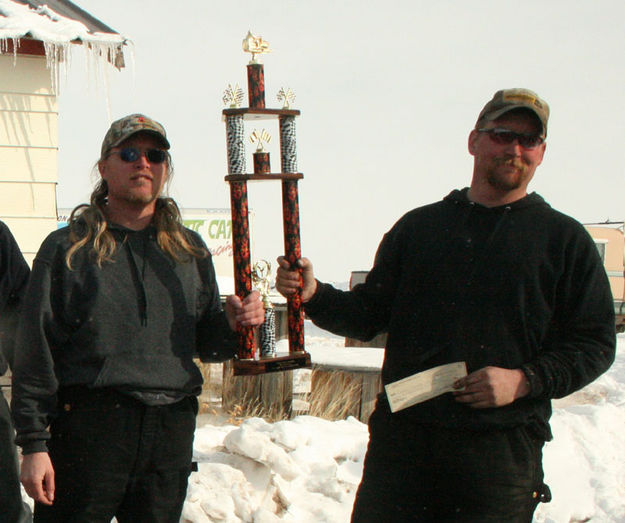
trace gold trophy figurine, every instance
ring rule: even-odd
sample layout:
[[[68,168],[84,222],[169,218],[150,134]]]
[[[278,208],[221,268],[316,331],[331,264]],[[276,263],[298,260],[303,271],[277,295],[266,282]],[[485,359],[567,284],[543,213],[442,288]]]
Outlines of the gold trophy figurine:
[[[257,55],[268,53],[270,53],[269,43],[261,38],[263,37],[257,37],[252,34],[249,30],[242,43],[242,47],[244,51],[252,54],[250,64],[256,64],[261,62],[257,59]]]
[[[289,88],[282,88],[277,92],[277,97],[278,101],[283,103],[282,109],[290,109],[291,105],[295,99],[295,93]]]
[[[271,140],[271,136],[264,128],[260,131],[254,129],[249,138],[251,143],[257,143],[256,152],[264,152],[265,150],[264,145],[269,143]]]
[[[224,104],[231,108],[239,108],[243,100],[244,96],[243,90],[239,86],[238,84],[229,84],[225,91],[222,99]]]
[[[255,263],[252,272],[252,282],[261,295],[265,306],[271,306],[269,299],[269,292],[271,276],[271,264],[266,260],[260,260]]]

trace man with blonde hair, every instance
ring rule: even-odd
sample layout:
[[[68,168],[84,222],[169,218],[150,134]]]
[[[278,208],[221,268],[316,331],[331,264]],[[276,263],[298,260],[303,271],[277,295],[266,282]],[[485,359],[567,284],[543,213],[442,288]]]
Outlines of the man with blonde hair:
[[[172,174],[170,147],[163,125],[146,116],[134,113],[113,123],[104,138],[98,167],[101,178],[91,196],[91,203],[74,209],[67,227],[49,234],[36,256],[19,326],[13,404],[18,443],[23,448],[22,484],[36,503],[35,521],[109,521],[115,516],[120,523],[143,521],[174,522],[179,521],[192,462],[192,445],[202,377],[192,358],[197,353],[205,361],[219,361],[233,356],[237,327],[259,325],[265,317],[261,300],[256,291],[243,300],[229,295],[223,312],[211,257],[199,235],[183,227],[177,204],[162,193]]]

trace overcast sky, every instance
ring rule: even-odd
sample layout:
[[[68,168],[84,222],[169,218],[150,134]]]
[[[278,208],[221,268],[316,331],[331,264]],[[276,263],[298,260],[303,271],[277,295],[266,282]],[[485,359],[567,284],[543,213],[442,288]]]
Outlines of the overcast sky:
[[[240,47],[248,29],[267,40],[274,52],[264,56],[267,107],[281,107],[275,96],[280,87],[289,87],[296,93],[298,168],[305,175],[299,186],[303,254],[312,259],[319,278],[346,282],[351,270],[368,270],[382,235],[408,210],[439,199],[470,182],[472,161],[465,142],[481,108],[499,88],[526,87],[538,92],[551,106],[547,152],[531,186],[556,208],[584,222],[625,219],[625,171],[623,157],[625,130],[624,64],[625,6],[621,0],[467,1],[266,0],[195,1],[74,0],[77,4],[134,42],[126,52],[128,68],[96,77],[94,67],[87,67],[81,49],[76,50],[60,96],[60,152],[58,206],[71,207],[88,199],[92,184],[91,171],[110,120],[140,111],[162,122],[169,135],[176,170],[171,192],[182,208],[220,208],[229,206],[222,95],[228,83],[239,83],[247,93],[245,66],[250,58]],[[255,212],[255,258],[273,259],[283,251],[279,182],[250,183],[250,206]],[[252,125],[247,132],[264,127],[274,136],[270,146],[273,172],[280,168],[278,125],[270,121]],[[249,143],[247,168],[251,171],[253,146]]]

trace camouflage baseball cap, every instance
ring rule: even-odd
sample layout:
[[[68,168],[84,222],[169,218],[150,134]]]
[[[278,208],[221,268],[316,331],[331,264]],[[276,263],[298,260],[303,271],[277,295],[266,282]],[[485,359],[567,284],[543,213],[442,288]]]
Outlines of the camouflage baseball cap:
[[[511,88],[497,91],[489,102],[483,108],[478,118],[477,122],[494,120],[498,118],[509,111],[516,109],[527,109],[533,112],[538,118],[542,125],[542,131],[541,136],[544,138],[547,134],[547,124],[549,116],[549,105],[531,90],[520,88]]]
[[[163,144],[165,149],[169,149],[170,145],[167,139],[164,127],[158,122],[142,114],[133,114],[122,118],[112,123],[103,140],[101,151],[101,155],[103,158],[110,149],[117,146],[125,140],[138,132],[144,132],[155,135]]]

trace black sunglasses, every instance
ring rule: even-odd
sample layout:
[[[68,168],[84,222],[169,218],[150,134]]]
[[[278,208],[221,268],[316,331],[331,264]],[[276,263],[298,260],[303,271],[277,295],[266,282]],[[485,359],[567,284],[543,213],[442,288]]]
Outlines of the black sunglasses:
[[[519,133],[506,129],[500,128],[494,128],[490,129],[486,128],[481,128],[476,131],[487,133],[493,142],[501,145],[510,144],[516,140],[523,148],[530,149],[535,148],[544,142],[543,138],[539,135]]]
[[[151,149],[143,150],[133,147],[125,147],[118,151],[112,151],[112,153],[118,153],[122,161],[130,163],[137,161],[144,154],[146,158],[150,163],[158,164],[163,163],[167,158],[167,152],[160,149]]]

